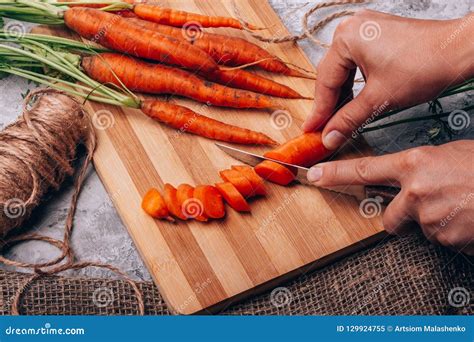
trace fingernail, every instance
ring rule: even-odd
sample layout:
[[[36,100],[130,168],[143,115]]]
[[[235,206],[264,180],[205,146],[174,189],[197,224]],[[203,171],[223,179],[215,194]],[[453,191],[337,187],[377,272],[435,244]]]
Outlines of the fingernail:
[[[323,171],[321,167],[317,166],[311,167],[307,174],[307,178],[309,182],[313,183],[319,181],[322,176]]]
[[[344,135],[338,131],[331,131],[323,137],[323,143],[326,148],[330,150],[334,150],[340,146],[344,143],[345,139]]]

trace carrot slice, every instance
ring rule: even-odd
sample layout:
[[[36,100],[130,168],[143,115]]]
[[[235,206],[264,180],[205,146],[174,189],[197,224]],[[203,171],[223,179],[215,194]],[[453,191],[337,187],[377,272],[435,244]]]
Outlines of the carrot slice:
[[[271,151],[265,153],[264,156],[268,158],[273,159],[287,163],[308,167],[312,166],[321,160],[329,156],[332,152],[325,148],[322,142],[321,132],[312,132],[303,134],[283,144]]]
[[[169,211],[164,200],[159,191],[155,188],[151,188],[144,196],[141,205],[143,210],[148,214],[154,218],[159,219],[166,219],[171,221],[175,220],[169,216]]]
[[[268,160],[266,160],[255,166],[255,170],[257,174],[266,180],[281,185],[287,185],[292,182],[295,178],[295,174],[291,172],[288,168],[282,165],[275,162]]]
[[[215,186],[220,193],[228,204],[235,210],[239,212],[248,212],[251,210],[250,207],[245,199],[233,184],[229,182],[225,182],[223,183],[216,183]]]
[[[193,218],[199,221],[204,222],[208,221],[208,218],[204,214],[202,205],[198,200],[194,198],[194,187],[188,184],[180,184],[177,189],[177,199],[179,204],[181,208],[181,212],[188,218]]]
[[[212,186],[208,185],[200,185],[195,188],[194,193],[195,198],[202,203],[206,216],[217,219],[225,216],[225,208],[222,196],[216,188]]]
[[[257,174],[253,168],[247,165],[233,165],[231,168],[234,170],[238,171],[242,174],[248,179],[252,186],[256,195],[266,195],[266,191],[263,179]]]
[[[238,171],[230,169],[225,170],[219,172],[222,179],[226,182],[232,183],[242,195],[245,199],[254,195],[254,190],[250,182],[243,174]]]
[[[181,210],[181,206],[178,201],[177,196],[177,190],[171,185],[167,183],[167,184],[164,185],[164,200],[169,211],[172,215],[180,219],[185,220],[186,220],[186,216],[183,214]]]

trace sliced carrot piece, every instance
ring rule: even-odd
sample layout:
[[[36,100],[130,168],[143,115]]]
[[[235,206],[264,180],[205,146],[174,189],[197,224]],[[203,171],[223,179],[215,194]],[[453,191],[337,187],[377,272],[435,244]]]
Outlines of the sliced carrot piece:
[[[222,196],[216,188],[212,186],[208,185],[200,185],[195,188],[194,193],[194,198],[201,202],[203,206],[205,215],[211,218],[219,219],[225,216],[225,208]]]
[[[159,191],[155,188],[151,188],[144,196],[141,205],[143,210],[148,214],[154,218],[159,219],[166,219],[171,221],[175,220],[169,216],[169,211],[164,200]]]
[[[228,169],[226,170],[220,171],[220,175],[222,179],[226,182],[232,183],[242,195],[245,199],[254,195],[254,191],[252,185],[248,179],[240,172],[235,170]]]
[[[247,165],[235,165],[231,167],[232,169],[238,171],[242,174],[248,179],[252,186],[256,195],[266,195],[266,191],[263,179],[257,174],[253,168]]]
[[[179,204],[181,208],[181,212],[188,218],[193,218],[199,221],[204,222],[209,220],[204,214],[203,206],[194,198],[194,187],[188,184],[180,184],[177,189],[177,199]]]
[[[275,162],[268,160],[266,160],[255,166],[255,170],[257,174],[266,180],[281,185],[287,185],[292,182],[295,178],[295,174],[286,167],[282,165]]]
[[[216,183],[215,185],[217,189],[221,194],[227,203],[235,210],[239,212],[248,212],[251,210],[250,207],[245,199],[233,184],[229,182],[222,183]]]
[[[172,185],[168,183],[164,185],[164,200],[169,211],[172,215],[180,219],[185,220],[186,220],[186,216],[182,213],[180,203],[178,202],[177,195],[177,190]]]

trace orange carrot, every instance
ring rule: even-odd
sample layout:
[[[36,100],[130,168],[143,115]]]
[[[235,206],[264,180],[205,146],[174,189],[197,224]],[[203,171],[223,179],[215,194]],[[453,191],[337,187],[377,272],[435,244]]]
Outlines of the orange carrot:
[[[187,218],[182,212],[180,203],[178,202],[177,195],[177,190],[173,186],[169,184],[165,184],[164,187],[164,195],[163,197],[167,207],[170,213],[177,218],[184,220],[188,219]]]
[[[176,196],[182,212],[187,218],[193,218],[199,221],[204,222],[209,220],[204,214],[203,205],[197,201],[194,197],[194,188],[187,184],[182,184],[178,186]]]
[[[274,145],[276,142],[264,134],[224,123],[199,114],[187,108],[177,105],[171,103],[154,100],[144,100],[141,105],[142,111],[150,117],[166,124],[181,131],[195,134],[212,139],[241,144],[251,144]]]
[[[248,198],[254,196],[254,190],[250,182],[243,174],[238,171],[230,169],[219,171],[220,176],[225,182],[229,182],[233,184],[242,195],[243,197]]]
[[[265,157],[291,164],[307,167],[313,166],[315,164],[330,155],[331,151],[327,150],[322,143],[321,132],[312,132],[303,134],[279,146],[275,149],[264,154]]]
[[[120,81],[130,90],[153,94],[174,94],[191,98],[197,101],[213,105],[238,108],[270,108],[275,106],[271,98],[262,95],[247,91],[234,89],[204,80],[187,71],[162,65],[145,62],[129,56],[113,53],[105,53],[82,58],[82,66],[85,72],[92,78],[101,83],[113,83],[120,86]]]
[[[186,28],[178,28],[159,24],[136,18],[129,18],[128,20],[142,27],[174,38],[180,40],[190,41],[195,46],[205,51],[219,64],[231,66],[239,66],[259,62],[255,65],[267,71],[284,75],[307,78],[313,78],[291,68],[278,58],[259,46],[241,38],[224,35],[205,32],[193,31],[194,27]]]
[[[73,7],[64,12],[64,20],[66,25],[83,37],[100,44],[108,48],[139,57],[177,65],[192,70],[199,70],[203,72],[211,72],[217,69],[218,67],[214,60],[202,50],[185,41],[180,40],[149,30],[140,27],[119,16],[95,9],[79,7]]]
[[[295,174],[294,174],[286,167],[282,165],[275,162],[269,160],[265,160],[254,167],[255,171],[259,176],[268,181],[281,185],[287,185],[292,182],[295,178]]]
[[[250,207],[245,199],[232,183],[228,182],[222,183],[216,183],[215,186],[220,193],[228,204],[235,210],[239,212],[248,212],[251,210]]]
[[[204,210],[205,215],[211,218],[219,219],[225,216],[225,209],[223,201],[222,196],[216,188],[212,186],[208,185],[200,185],[195,188],[193,196],[202,203]]]
[[[170,221],[174,221],[174,219],[169,216],[169,211],[166,205],[165,201],[158,190],[152,187],[144,196],[141,205],[143,210],[148,214],[154,218],[159,219],[166,219]]]
[[[155,4],[136,3],[133,8],[134,13],[139,17],[146,20],[167,25],[178,27],[182,27],[191,22],[199,23],[200,26],[205,27],[227,27],[239,29],[243,29],[244,27],[240,21],[234,18],[215,16],[210,16],[187,12],[168,8],[164,8]],[[250,29],[258,29],[254,26],[246,23],[244,24]]]
[[[231,70],[226,70],[220,69],[202,76],[217,83],[237,88],[248,90],[259,93],[283,98],[294,99],[313,99],[310,97],[305,97],[300,94],[289,87],[254,73],[244,70],[239,69]]]
[[[266,191],[263,180],[255,171],[252,167],[245,165],[235,165],[230,167],[233,168],[231,169],[238,171],[242,174],[249,180],[252,185],[255,194],[258,195],[266,195]]]

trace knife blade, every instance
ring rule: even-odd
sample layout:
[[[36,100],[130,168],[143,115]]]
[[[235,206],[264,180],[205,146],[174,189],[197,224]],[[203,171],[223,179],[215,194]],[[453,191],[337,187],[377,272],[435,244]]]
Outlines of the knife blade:
[[[375,198],[379,197],[381,204],[388,205],[398,193],[401,190],[393,187],[381,186],[345,185],[346,186],[328,187],[321,187],[323,189],[352,196],[361,201],[367,198]],[[233,158],[251,166],[255,166],[263,161],[267,160],[275,162],[284,166],[291,167],[297,171],[295,178],[295,180],[302,184],[315,186],[306,179],[309,168],[286,163],[243,150],[230,146],[219,143],[215,143],[218,148]]]

